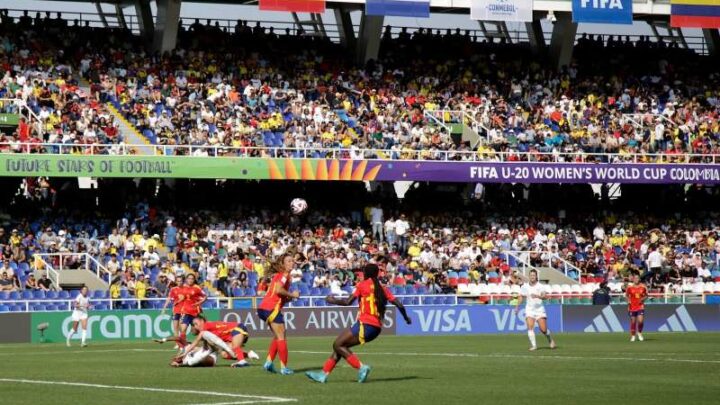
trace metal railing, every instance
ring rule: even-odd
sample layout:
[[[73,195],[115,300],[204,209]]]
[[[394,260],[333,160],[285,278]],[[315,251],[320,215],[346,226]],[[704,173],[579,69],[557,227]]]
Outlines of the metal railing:
[[[52,18],[56,18],[56,13],[61,11],[63,19],[69,22],[77,19],[81,27],[87,22],[93,27],[104,27],[100,14],[96,13],[71,12],[62,10],[27,10],[32,18],[39,12],[43,18],[46,11],[51,13]],[[294,21],[266,20],[244,20],[251,29],[257,24],[267,29],[271,27],[275,29],[275,33],[280,35],[284,34],[286,29],[290,30],[290,35],[297,35],[301,32],[302,26]],[[421,29],[425,31],[431,30],[434,35],[439,31],[443,34],[447,33],[449,27],[392,26],[391,31],[391,37],[396,38],[404,31],[411,35]],[[709,54],[705,36],[683,36],[688,47],[703,55]],[[334,42],[340,43],[342,28],[336,23],[325,22],[323,26],[328,38]],[[237,19],[225,19],[211,18],[212,26],[217,21],[220,29],[230,33],[234,32],[237,23]],[[140,26],[138,18],[133,12],[124,15],[128,29],[135,34],[140,34]],[[526,30],[508,30],[509,38],[515,43],[529,43],[529,38]],[[486,36],[482,29],[461,29],[461,36],[466,32],[477,41],[495,39],[490,36]],[[181,16],[180,21],[183,27],[188,30],[198,16]],[[17,18],[23,14],[24,9],[8,9],[9,16]],[[622,35],[623,38],[628,37],[635,43],[642,37],[646,37],[650,34],[641,35]],[[542,30],[546,41],[550,41],[552,30]],[[360,28],[360,24],[353,24],[353,31],[357,34]],[[200,18],[201,23],[206,23],[208,18]],[[575,38],[580,38],[583,32],[578,32]],[[606,39],[611,34],[600,34]],[[455,29],[451,29],[452,33],[455,34]]]
[[[56,273],[51,278],[48,272],[49,279],[58,287],[60,284],[60,274],[64,271],[70,271],[83,269],[93,274],[101,281],[109,285],[111,283],[112,275],[98,260],[88,253],[85,252],[81,253],[63,252],[61,253],[39,253],[35,254],[36,259],[40,260],[48,271]],[[80,267],[66,268],[66,265],[70,259],[76,259],[80,262]],[[54,258],[57,258],[58,265],[56,269],[49,264],[55,262]],[[57,280],[57,284],[53,279],[53,277]]]
[[[559,256],[556,252],[552,252],[548,250],[540,251],[504,251],[500,253],[514,257],[521,265],[519,267],[525,276],[528,268],[538,270],[550,268],[564,274],[567,277],[574,280],[579,280],[582,270],[570,262]],[[540,265],[535,265],[531,264],[533,260],[539,261]]]
[[[33,266],[33,270],[41,271],[45,271],[47,277],[51,282],[56,289],[60,289],[61,282],[61,278],[60,273],[53,268],[51,264],[46,261],[41,255],[37,254],[34,257]],[[37,260],[41,263],[43,268],[39,269],[37,267]]]
[[[687,164],[720,164],[720,154],[708,154],[610,153],[575,152],[521,152],[499,151],[452,151],[429,149],[418,150],[398,149],[358,149],[315,147],[300,148],[296,147],[241,147],[206,145],[149,145],[155,149],[155,155],[183,157],[197,157],[294,158],[355,159],[442,161],[495,162],[579,163],[644,163]],[[54,143],[6,142],[0,144],[0,154],[4,153],[64,155],[135,155],[136,148],[147,148],[148,144],[70,144]]]
[[[492,293],[445,295],[395,295],[403,301],[412,300],[404,305],[408,307],[438,305],[449,305],[454,306],[466,304],[515,305],[516,293]],[[165,302],[166,298],[155,298],[137,299],[133,297],[116,299],[104,298],[90,298],[91,313],[94,307],[102,306],[101,310],[120,309],[159,309],[161,303]],[[0,300],[0,306],[22,306],[22,311],[13,310],[13,312],[56,311],[68,311],[72,310],[73,299],[29,299]],[[713,295],[718,293],[703,293],[683,292],[681,293],[650,293],[648,305],[687,303],[706,303],[706,295]],[[574,293],[548,294],[546,304],[551,303],[566,305],[586,305],[590,303],[577,300],[592,298],[590,293]],[[231,308],[232,300],[256,300],[257,297],[209,297],[202,308],[209,309],[218,309]],[[312,296],[300,298],[308,299],[308,304],[291,303],[288,308],[313,308],[334,307],[325,303],[325,297]],[[624,295],[620,293],[611,293],[612,304],[625,304]],[[443,300],[442,304],[435,302],[439,299]],[[548,301],[557,300],[558,302]],[[248,309],[255,306],[251,305]]]
[[[685,292],[676,294],[668,293],[651,293],[647,295],[653,300],[645,303],[648,305],[655,305],[681,303],[705,303],[706,293],[694,293]],[[471,298],[481,300],[489,305],[515,305],[514,299],[517,298],[517,293],[495,293],[469,294],[458,295],[459,299],[466,298]],[[548,294],[545,304],[549,304],[548,300],[558,300],[557,304],[568,305],[590,305],[590,303],[584,302],[578,302],[578,300],[587,299],[592,297],[592,293],[565,293],[561,294]],[[624,294],[618,293],[610,293],[611,303],[620,305],[626,303]]]
[[[7,107],[6,103],[8,103],[12,106],[17,108],[17,112],[12,109],[7,112],[16,113],[26,119],[29,125],[34,125],[36,130],[37,134],[41,136],[46,132],[42,121],[36,113],[29,107],[24,99],[18,98],[0,98],[0,104],[5,110]]]

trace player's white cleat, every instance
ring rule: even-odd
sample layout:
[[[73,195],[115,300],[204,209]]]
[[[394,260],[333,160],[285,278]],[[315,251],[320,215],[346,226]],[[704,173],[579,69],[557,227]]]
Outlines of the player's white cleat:
[[[259,359],[259,355],[255,352],[252,350],[251,349],[248,353],[248,358],[252,360],[257,360]]]
[[[71,347],[71,345],[70,341],[66,341],[66,345],[67,347]]]
[[[636,340],[636,336],[634,335],[632,335],[630,340],[631,342],[635,342]]]
[[[638,333],[637,337],[639,341],[642,341],[640,342],[644,341],[644,338],[642,334],[640,333]]]
[[[236,362],[231,365],[232,368],[238,368],[247,367],[250,365],[246,360],[243,360]]]
[[[180,347],[177,343],[176,345],[175,343],[174,348],[176,350],[180,349]],[[160,341],[159,343],[161,343]]]
[[[555,342],[553,339],[550,343],[550,349],[555,349],[557,347]]]
[[[88,344],[87,343],[83,343],[82,342],[81,347],[83,347],[83,348],[88,346]]]
[[[537,349],[537,347],[535,346],[531,346],[529,349],[529,351],[536,351]]]

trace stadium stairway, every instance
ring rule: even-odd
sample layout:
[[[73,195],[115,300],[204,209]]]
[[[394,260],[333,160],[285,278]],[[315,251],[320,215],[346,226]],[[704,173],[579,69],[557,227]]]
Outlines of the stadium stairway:
[[[128,121],[122,115],[112,103],[106,103],[107,106],[110,112],[115,118],[119,124],[119,128],[118,129],[125,144],[141,145],[143,146],[132,148],[132,152],[137,155],[153,155],[155,150],[148,139],[144,136]],[[85,78],[78,78],[78,86],[81,91],[88,95],[92,94],[90,84]],[[149,145],[146,147],[143,145]]]
[[[146,137],[139,132],[117,109],[112,103],[107,103],[108,110],[109,110],[119,124],[119,130],[126,144],[139,145],[141,146],[135,147],[132,149],[136,155],[155,155],[155,148]]]

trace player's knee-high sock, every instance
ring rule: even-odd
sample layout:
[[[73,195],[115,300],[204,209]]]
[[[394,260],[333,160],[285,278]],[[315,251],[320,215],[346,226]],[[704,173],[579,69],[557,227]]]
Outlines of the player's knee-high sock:
[[[81,344],[85,344],[86,342],[87,331],[86,329],[82,329],[81,334]]]
[[[71,329],[67,336],[66,341],[69,346],[71,339],[74,335],[76,332],[75,330]]]
[[[544,334],[548,341],[548,343],[552,342],[552,338],[551,333],[549,329],[547,329],[544,333]]]
[[[644,320],[642,321],[638,320],[637,323],[637,331],[640,333],[644,332],[643,331],[644,325]]]
[[[282,367],[286,367],[288,362],[288,352],[287,341],[285,340],[278,340],[277,343],[277,348],[279,355]]]
[[[362,365],[362,364],[356,355],[354,353],[349,356],[346,359],[349,365],[356,369],[358,369],[363,366]]]
[[[528,330],[527,334],[532,347],[536,347],[536,336],[534,330]]]
[[[331,356],[325,363],[323,367],[323,371],[325,374],[329,374],[332,372],[335,367],[337,363],[337,361],[334,356]]]
[[[233,348],[236,357],[238,361],[241,361],[245,359],[245,354],[242,348],[235,348],[234,350]]]
[[[186,334],[182,329],[178,336],[178,339],[177,344],[182,347],[186,346],[187,345]]]
[[[630,325],[630,330],[631,336],[634,336],[636,331],[636,321],[632,319],[631,318]]]
[[[276,338],[272,339],[268,350],[268,354],[267,361],[272,362],[274,361],[277,354],[278,348],[278,342]]]

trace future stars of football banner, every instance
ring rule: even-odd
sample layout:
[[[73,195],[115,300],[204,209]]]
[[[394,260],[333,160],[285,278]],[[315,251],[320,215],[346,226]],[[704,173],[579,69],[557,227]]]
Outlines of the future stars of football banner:
[[[676,27],[707,28],[720,28],[720,0],[671,0],[671,26]]]

